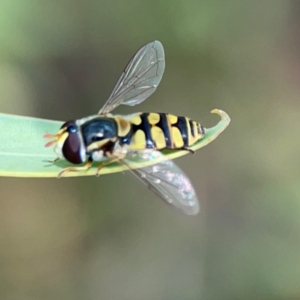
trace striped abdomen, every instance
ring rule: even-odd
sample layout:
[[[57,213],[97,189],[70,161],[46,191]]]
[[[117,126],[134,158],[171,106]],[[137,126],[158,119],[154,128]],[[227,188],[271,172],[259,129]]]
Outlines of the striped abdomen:
[[[159,150],[164,149],[179,149],[186,148],[194,144],[198,140],[204,137],[204,128],[198,123],[187,118],[164,113],[142,113],[132,117],[129,121],[131,125],[130,131],[124,137],[120,137],[119,141],[121,145],[127,144],[132,149],[137,149],[154,148]]]

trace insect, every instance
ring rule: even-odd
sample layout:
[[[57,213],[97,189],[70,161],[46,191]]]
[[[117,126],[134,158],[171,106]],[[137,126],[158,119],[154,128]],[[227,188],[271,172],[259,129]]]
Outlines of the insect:
[[[162,199],[185,214],[194,215],[199,212],[199,205],[196,194],[192,185],[188,178],[180,168],[172,161],[165,158],[160,150],[166,149],[175,150],[179,149],[193,152],[189,147],[205,136],[205,130],[200,124],[188,118],[165,113],[134,113],[130,115],[113,115],[109,113],[121,104],[132,106],[139,104],[149,97],[156,89],[162,78],[165,67],[164,49],[160,41],[153,41],[140,48],[127,65],[107,101],[97,114],[76,120],[70,120],[63,124],[57,134],[47,134],[43,137],[53,139],[44,146],[48,147],[55,143],[54,150],[58,157],[54,162],[60,159],[64,159],[75,165],[85,163],[80,166],[71,166],[62,170],[57,176],[60,177],[67,172],[74,171],[84,171],[89,169],[94,161],[102,161],[95,174],[100,175],[101,168],[113,162],[125,164],[131,173]],[[131,163],[136,157],[151,161],[160,158],[160,162],[150,166],[141,168],[132,168]]]

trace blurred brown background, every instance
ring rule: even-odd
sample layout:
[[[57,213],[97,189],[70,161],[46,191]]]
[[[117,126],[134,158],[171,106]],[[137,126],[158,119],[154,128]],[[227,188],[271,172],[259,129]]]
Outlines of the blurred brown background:
[[[300,165],[299,154],[300,76],[299,1],[277,0],[253,1],[182,1],[134,0],[130,1],[72,0],[49,1],[27,0],[0,0],[0,112],[62,120],[72,119],[96,113],[107,98],[127,62],[140,46],[157,38],[164,44],[166,55],[166,72],[157,92],[138,108],[121,107],[116,112],[125,114],[137,111],[162,111],[191,117],[209,127],[219,120],[208,112],[215,108],[224,109],[232,118],[231,126],[214,142],[196,153],[177,160],[195,185],[201,204],[201,214],[195,218],[181,215],[168,207],[130,177],[119,173],[98,178],[57,179],[0,179],[0,299],[73,299],[144,299],[209,299],[300,299]]]

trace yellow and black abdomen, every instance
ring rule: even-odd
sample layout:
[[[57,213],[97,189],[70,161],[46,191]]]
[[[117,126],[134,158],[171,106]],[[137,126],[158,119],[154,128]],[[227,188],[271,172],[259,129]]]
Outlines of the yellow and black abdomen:
[[[131,125],[130,131],[123,137],[119,139],[121,145],[127,144],[132,150],[147,149],[182,149],[187,148],[193,144],[204,136],[204,128],[198,123],[187,118],[164,113],[142,113],[133,116],[129,121]]]

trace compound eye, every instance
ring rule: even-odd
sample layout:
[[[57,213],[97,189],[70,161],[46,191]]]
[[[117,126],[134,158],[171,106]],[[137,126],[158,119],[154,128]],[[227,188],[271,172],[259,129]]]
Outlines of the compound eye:
[[[74,164],[79,164],[83,162],[81,156],[81,143],[79,135],[77,131],[77,129],[75,126],[75,132],[69,131],[69,125],[68,130],[69,134],[63,145],[62,150],[63,155],[65,159]],[[74,129],[73,127],[70,129]]]

